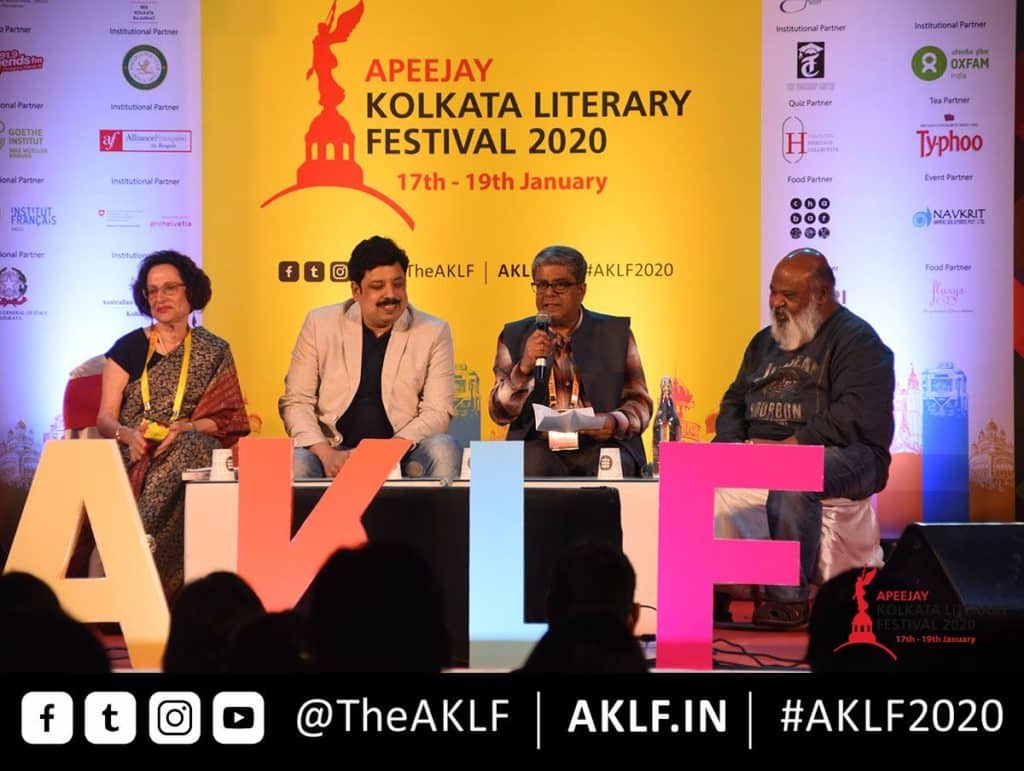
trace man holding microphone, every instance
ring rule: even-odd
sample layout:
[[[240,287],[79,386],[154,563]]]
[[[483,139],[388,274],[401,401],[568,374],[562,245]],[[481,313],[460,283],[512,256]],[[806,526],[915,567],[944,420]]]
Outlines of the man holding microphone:
[[[594,313],[581,305],[586,292],[587,264],[581,252],[566,246],[548,246],[534,258],[531,270],[538,314],[505,325],[499,337],[494,366],[495,380],[489,399],[490,417],[500,425],[509,425],[507,440],[525,440],[525,476],[596,476],[602,447],[620,447],[623,476],[639,476],[646,461],[641,435],[650,420],[653,406],[629,318]],[[592,407],[596,415],[605,419],[602,427],[569,435],[537,432],[534,422],[534,402],[556,409]]]

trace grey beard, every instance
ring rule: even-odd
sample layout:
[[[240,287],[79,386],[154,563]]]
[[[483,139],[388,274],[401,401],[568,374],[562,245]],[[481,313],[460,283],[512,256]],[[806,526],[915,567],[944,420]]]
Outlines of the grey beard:
[[[782,350],[787,351],[795,350],[810,342],[816,334],[822,323],[822,316],[820,308],[816,304],[812,303],[796,315],[786,313],[788,322],[784,324],[779,323],[774,313],[771,317],[771,333],[773,338]]]

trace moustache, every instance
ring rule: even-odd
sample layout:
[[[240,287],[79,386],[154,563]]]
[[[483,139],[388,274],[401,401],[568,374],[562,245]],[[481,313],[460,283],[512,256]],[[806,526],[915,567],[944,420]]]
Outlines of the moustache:
[[[377,307],[382,308],[392,306],[397,306],[401,303],[397,300],[388,299],[390,300],[383,300],[377,303]]]

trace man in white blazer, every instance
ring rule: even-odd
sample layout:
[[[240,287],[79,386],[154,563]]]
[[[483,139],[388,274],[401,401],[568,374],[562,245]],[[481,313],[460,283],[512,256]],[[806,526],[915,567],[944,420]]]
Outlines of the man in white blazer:
[[[454,360],[452,336],[448,323],[409,306],[406,289],[407,255],[391,240],[375,235],[356,245],[348,265],[353,300],[312,310],[306,318],[293,351],[284,394],[279,400],[279,411],[294,446],[293,466],[295,479],[336,476],[355,447],[363,438],[404,438],[415,443],[401,463],[405,475],[455,478],[460,471],[461,449],[446,432],[454,410]]]

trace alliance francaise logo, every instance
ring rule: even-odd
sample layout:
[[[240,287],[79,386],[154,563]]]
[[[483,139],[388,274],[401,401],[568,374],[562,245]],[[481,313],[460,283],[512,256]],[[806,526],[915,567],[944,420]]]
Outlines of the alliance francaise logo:
[[[99,129],[99,152],[192,153],[192,130],[157,130]]]
[[[125,54],[122,64],[122,72],[128,83],[138,90],[152,90],[164,83],[168,70],[167,58],[159,49],[152,45],[144,44],[133,47]]]
[[[313,42],[313,61],[306,74],[307,81],[315,73],[317,79],[321,111],[313,118],[305,135],[305,161],[298,167],[296,183],[276,193],[262,203],[261,209],[281,197],[301,189],[316,187],[338,187],[352,189],[372,196],[390,207],[413,229],[414,221],[400,205],[383,193],[364,184],[363,171],[355,159],[355,138],[348,120],[338,112],[338,108],[345,99],[345,89],[334,80],[333,71],[339,64],[331,49],[332,45],[346,42],[362,17],[364,9],[363,0],[335,18],[337,0],[333,1],[325,21],[319,23]]]

